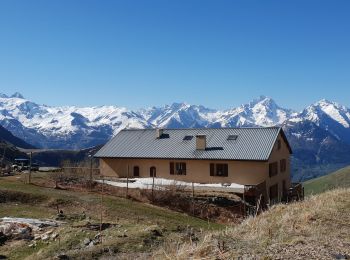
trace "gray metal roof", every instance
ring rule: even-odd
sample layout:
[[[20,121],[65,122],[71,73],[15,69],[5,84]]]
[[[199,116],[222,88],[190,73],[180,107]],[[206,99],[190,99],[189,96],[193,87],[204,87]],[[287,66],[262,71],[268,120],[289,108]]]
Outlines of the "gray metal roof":
[[[290,148],[282,129],[278,127],[270,127],[266,128],[225,128],[187,129],[164,129],[164,134],[168,134],[170,138],[164,138],[156,139],[156,129],[128,130],[122,130],[95,154],[95,157],[102,158],[146,158],[169,159],[190,159],[235,160],[243,160],[264,161],[268,160],[277,137],[281,133],[289,148]],[[196,135],[206,135],[207,150],[196,150]],[[237,140],[227,140],[229,135],[237,135]],[[182,140],[188,135],[194,136],[191,140]]]

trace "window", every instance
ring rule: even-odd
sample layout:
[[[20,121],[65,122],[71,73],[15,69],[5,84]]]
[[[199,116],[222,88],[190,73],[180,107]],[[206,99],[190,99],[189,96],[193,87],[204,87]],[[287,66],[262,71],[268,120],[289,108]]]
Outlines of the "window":
[[[150,166],[150,177],[156,177],[156,167],[152,166],[151,168]]]
[[[228,176],[228,165],[226,164],[216,164],[216,175],[219,176]]]
[[[239,135],[229,135],[227,139],[228,140],[237,140],[238,136]]]
[[[278,162],[273,162],[275,163],[270,163],[269,166],[269,177],[272,177],[278,174]]]
[[[175,163],[175,173],[179,175],[186,175],[186,163]]]
[[[285,172],[287,167],[286,159],[282,159],[281,161],[280,159],[280,172]]]
[[[278,140],[277,147],[278,150],[282,149],[281,148],[281,140]]]
[[[134,166],[133,169],[133,176],[137,177],[138,175],[139,177],[139,167],[138,166]]]
[[[216,176],[227,177],[228,175],[228,164],[221,164],[223,163],[217,164],[211,163],[210,166],[210,176]]]
[[[180,162],[175,162],[177,163],[171,162],[170,163],[170,174],[173,175],[186,175],[186,163]]]
[[[189,135],[186,135],[183,139],[183,140],[188,141],[193,139],[193,136]]]

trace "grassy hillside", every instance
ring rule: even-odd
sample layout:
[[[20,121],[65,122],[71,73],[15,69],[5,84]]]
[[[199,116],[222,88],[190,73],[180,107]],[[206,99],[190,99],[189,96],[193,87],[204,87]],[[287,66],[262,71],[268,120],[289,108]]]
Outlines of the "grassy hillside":
[[[10,177],[0,177],[0,218],[5,217],[55,218],[57,211],[57,204],[67,217],[66,223],[54,230],[59,234],[60,240],[46,242],[38,241],[36,247],[28,247],[33,241],[13,241],[0,246],[0,254],[11,259],[53,259],[58,253],[63,253],[74,259],[96,259],[102,256],[109,256],[113,259],[126,259],[149,258],[150,254],[168,239],[180,238],[189,241],[189,234],[195,233],[199,234],[205,230],[217,230],[224,229],[223,225],[213,223],[159,207],[105,194],[102,199],[100,194],[84,191],[72,191],[49,188],[25,184],[16,176]],[[90,247],[82,246],[83,241],[88,238],[94,238],[100,232],[84,228],[90,223],[99,224],[102,215],[104,224],[109,222],[112,226],[101,233],[103,237],[103,243]],[[41,175],[33,175],[33,182],[38,183],[40,178],[47,178]]]
[[[239,225],[220,232],[210,232],[201,240],[195,243],[186,243],[180,246],[169,243],[155,256],[162,260],[165,256],[169,259],[280,259],[348,259],[350,255],[350,189],[337,189],[314,196],[310,196],[304,201],[286,205],[282,204],[276,206],[256,217],[251,217]]]
[[[16,176],[0,178],[0,217],[11,216],[15,217],[54,218],[57,212],[57,204],[67,217],[64,224],[53,231],[59,234],[60,240],[40,241],[33,247],[29,247],[31,241],[13,241],[0,246],[0,255],[6,256],[10,259],[51,259],[62,252],[73,259],[97,259],[101,257],[110,257],[110,259],[275,259],[347,259],[350,255],[350,189],[338,188],[313,196],[307,197],[305,201],[294,203],[277,205],[258,216],[249,218],[242,223],[235,226],[226,226],[212,223],[180,213],[128,199],[111,196],[106,193],[103,197],[99,194],[82,190],[76,191],[54,189],[38,186],[41,179],[46,179],[45,175],[41,173],[33,176],[36,185],[26,185]],[[88,247],[83,244],[85,239],[97,237],[99,231],[85,228],[90,223],[99,224],[102,213],[104,223],[110,223],[112,226],[102,231],[103,243]]]
[[[340,187],[350,187],[350,166],[349,166],[334,172],[328,175],[307,181],[304,184],[305,191],[305,195],[316,194],[332,189]]]

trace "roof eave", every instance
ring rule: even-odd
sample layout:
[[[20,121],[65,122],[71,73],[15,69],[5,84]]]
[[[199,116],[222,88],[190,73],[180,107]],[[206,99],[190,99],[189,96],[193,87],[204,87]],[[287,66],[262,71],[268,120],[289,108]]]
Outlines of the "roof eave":
[[[273,143],[269,153],[269,159],[267,161],[269,160],[273,151],[274,146],[278,138],[278,137],[280,133],[283,139],[287,145],[288,151],[289,149],[290,154],[293,154],[291,147],[285,134],[282,128],[283,127],[280,127],[278,132]]]
[[[169,158],[149,157],[123,157],[105,156],[94,156],[95,158],[102,159],[133,159],[152,160],[186,160],[213,161],[234,161],[253,162],[266,162],[269,160],[267,159],[263,159],[259,160],[257,159],[237,159],[217,158]]]
[[[288,149],[291,155],[292,153],[293,155],[293,152],[289,142],[284,132],[282,127],[281,126],[279,133],[281,133],[281,135],[287,145]]]

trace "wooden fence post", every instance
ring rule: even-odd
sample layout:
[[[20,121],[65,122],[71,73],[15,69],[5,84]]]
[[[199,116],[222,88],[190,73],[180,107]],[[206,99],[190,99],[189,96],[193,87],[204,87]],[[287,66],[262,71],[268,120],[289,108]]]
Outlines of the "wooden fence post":
[[[192,211],[193,217],[195,215],[195,211],[194,200],[194,184],[192,181]]]
[[[244,185],[243,200],[244,206],[243,207],[244,213],[244,217],[246,217],[246,205],[245,196],[246,186]]]
[[[154,175],[155,175],[153,170],[152,175],[152,202],[154,199]]]
[[[104,177],[102,178],[101,197],[101,204],[100,219],[100,230],[101,246],[103,245],[102,229],[103,227],[103,200],[104,184]]]
[[[92,187],[93,175],[93,158],[91,154],[90,159],[90,184]]]
[[[257,204],[256,208],[255,217],[257,216],[259,210],[262,197],[262,194],[260,194]]]
[[[126,194],[126,199],[128,196],[128,192],[129,184],[128,186],[129,182],[129,163],[127,166],[127,179]]]
[[[32,163],[32,152],[30,152],[30,158],[29,169],[29,173],[28,182],[30,185],[31,181],[31,177]]]

